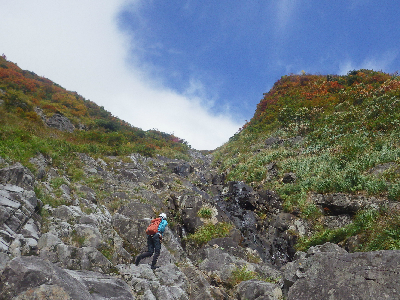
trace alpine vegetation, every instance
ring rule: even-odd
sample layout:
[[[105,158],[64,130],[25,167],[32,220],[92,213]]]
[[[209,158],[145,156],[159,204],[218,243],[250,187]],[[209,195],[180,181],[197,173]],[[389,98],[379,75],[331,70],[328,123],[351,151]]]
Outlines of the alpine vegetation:
[[[3,56],[0,64],[0,299],[301,299],[400,299],[400,77],[370,70],[351,71],[346,76],[298,75],[283,76],[261,100],[253,118],[225,144],[213,151],[198,151],[176,136],[154,130],[144,131],[121,120],[90,100],[30,71],[22,70]]]

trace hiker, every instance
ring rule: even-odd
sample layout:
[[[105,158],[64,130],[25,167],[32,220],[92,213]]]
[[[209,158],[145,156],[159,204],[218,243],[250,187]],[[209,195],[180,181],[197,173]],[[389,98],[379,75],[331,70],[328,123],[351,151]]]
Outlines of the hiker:
[[[156,269],[157,260],[160,254],[161,246],[162,239],[164,231],[168,223],[166,219],[167,217],[165,213],[161,213],[157,218],[152,220],[149,226],[146,231],[148,235],[147,240],[148,251],[138,255],[135,261],[135,265],[138,266],[141,259],[152,256],[154,252],[154,254],[151,266],[151,269]]]

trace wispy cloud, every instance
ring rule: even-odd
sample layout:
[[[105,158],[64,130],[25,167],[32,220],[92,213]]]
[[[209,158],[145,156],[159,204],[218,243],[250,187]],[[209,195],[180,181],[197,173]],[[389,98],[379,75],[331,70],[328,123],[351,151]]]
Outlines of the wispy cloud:
[[[116,16],[122,7],[127,4],[140,5],[140,1],[107,0],[89,1],[76,0],[64,1],[41,0],[33,1],[15,0],[11,1],[3,1],[0,13],[0,53],[5,53],[10,60],[16,62],[23,68],[33,71],[39,75],[47,77],[70,90],[76,91],[83,96],[103,106],[117,116],[144,130],[155,128],[168,133],[173,133],[189,142],[196,149],[214,149],[226,141],[241,125],[226,114],[222,115],[214,115],[210,108],[205,107],[202,103],[211,103],[209,99],[202,99],[202,84],[195,81],[185,94],[180,94],[163,86],[161,82],[149,77],[149,72],[134,65],[126,63],[127,53],[133,48],[134,38],[126,36],[118,29]]]
[[[289,24],[293,18],[295,12],[299,1],[297,0],[278,0],[276,6],[277,30],[281,33],[281,32],[286,30]]]
[[[346,75],[349,71],[353,70],[364,69],[368,69],[378,71],[390,72],[388,69],[399,56],[399,50],[394,49],[392,50],[388,50],[378,57],[368,57],[364,59],[361,63],[355,63],[352,59],[348,59],[344,61],[339,64],[339,72],[338,70],[339,75]],[[394,70],[397,71],[399,70]]]

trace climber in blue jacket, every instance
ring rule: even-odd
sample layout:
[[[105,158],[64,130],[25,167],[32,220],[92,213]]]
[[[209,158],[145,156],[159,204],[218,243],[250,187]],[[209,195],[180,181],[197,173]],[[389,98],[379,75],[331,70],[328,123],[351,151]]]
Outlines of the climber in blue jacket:
[[[167,219],[166,213],[162,213],[157,217],[161,218],[161,221],[159,225],[158,224],[158,229],[156,233],[152,235],[148,235],[147,240],[148,251],[144,252],[137,256],[136,260],[135,261],[135,265],[138,266],[140,262],[141,259],[152,256],[154,252],[154,254],[151,266],[151,269],[156,269],[156,265],[161,249],[161,243],[163,235],[165,229],[168,224]]]

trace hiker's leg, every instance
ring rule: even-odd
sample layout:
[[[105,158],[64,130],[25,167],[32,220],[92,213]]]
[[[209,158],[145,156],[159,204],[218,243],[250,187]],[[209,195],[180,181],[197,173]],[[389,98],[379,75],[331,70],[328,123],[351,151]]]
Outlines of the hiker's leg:
[[[153,240],[151,236],[148,236],[147,241],[148,250],[149,251],[141,253],[139,256],[138,255],[135,261],[136,266],[139,265],[141,259],[152,256],[155,248]]]
[[[151,256],[154,252],[155,246],[153,237],[155,236],[148,236],[147,238],[148,252],[152,254],[148,255]]]
[[[159,235],[160,234],[155,234],[153,238],[154,246],[154,254],[152,263],[151,268],[154,269],[157,262],[158,258],[160,254],[161,246]]]

